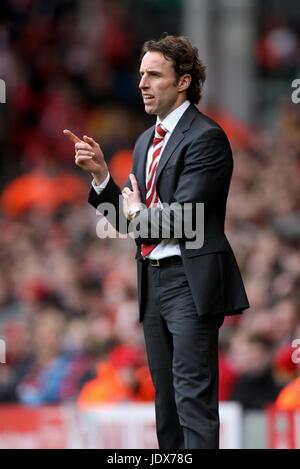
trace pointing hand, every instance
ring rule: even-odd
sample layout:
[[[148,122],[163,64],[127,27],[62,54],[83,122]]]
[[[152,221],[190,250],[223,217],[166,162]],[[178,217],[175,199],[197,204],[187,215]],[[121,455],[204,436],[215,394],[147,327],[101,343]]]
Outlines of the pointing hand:
[[[106,178],[108,174],[108,169],[104,157],[103,153],[98,143],[92,138],[85,135],[82,140],[67,128],[63,132],[69,139],[74,145],[75,153],[75,164],[84,170],[91,173],[95,180],[98,185]]]

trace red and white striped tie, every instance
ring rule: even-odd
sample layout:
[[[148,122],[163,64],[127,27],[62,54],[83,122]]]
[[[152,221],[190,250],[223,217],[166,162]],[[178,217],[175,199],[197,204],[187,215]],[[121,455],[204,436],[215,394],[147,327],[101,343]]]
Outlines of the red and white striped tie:
[[[155,135],[153,140],[153,144],[152,159],[149,165],[147,173],[146,190],[147,188],[146,199],[146,207],[153,207],[157,204],[158,200],[158,196],[156,190],[155,180],[156,170],[159,162],[161,151],[163,144],[164,138],[167,132],[162,126],[161,124],[157,124],[155,131]],[[142,244],[141,249],[141,253],[143,257],[145,257],[150,254],[157,245],[150,245]]]

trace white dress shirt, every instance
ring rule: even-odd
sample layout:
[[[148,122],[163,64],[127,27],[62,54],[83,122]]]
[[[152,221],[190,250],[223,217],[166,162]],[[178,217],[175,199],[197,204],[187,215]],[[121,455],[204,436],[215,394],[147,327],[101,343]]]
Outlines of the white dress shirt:
[[[180,119],[191,103],[187,100],[165,117],[162,121],[157,117],[156,125],[161,124],[164,128],[167,131],[165,135],[161,152],[161,155],[165,147],[167,142],[175,128]],[[165,240],[162,240],[157,246],[147,257],[156,260],[176,255],[181,256],[181,254],[178,242],[174,239],[169,239]],[[96,185],[95,179],[92,181],[92,185],[95,191],[100,194],[107,185],[111,176],[109,174],[106,179],[99,185]],[[145,179],[146,181],[149,166],[152,159],[153,147],[153,143],[148,150],[146,168]]]

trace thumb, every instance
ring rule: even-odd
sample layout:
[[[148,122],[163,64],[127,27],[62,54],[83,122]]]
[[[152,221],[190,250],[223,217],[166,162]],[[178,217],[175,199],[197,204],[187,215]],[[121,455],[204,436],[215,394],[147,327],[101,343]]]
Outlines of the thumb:
[[[92,138],[85,135],[84,134],[83,139],[84,141],[93,147],[93,146],[97,145],[97,141],[96,143],[95,140]]]

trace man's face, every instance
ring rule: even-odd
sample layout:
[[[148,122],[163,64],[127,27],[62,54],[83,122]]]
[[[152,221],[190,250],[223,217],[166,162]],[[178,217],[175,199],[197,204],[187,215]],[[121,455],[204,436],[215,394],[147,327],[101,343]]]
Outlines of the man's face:
[[[142,94],[146,113],[158,115],[161,120],[181,104],[183,103],[186,98],[186,91],[182,91],[181,80],[177,80],[174,68],[171,60],[167,60],[160,52],[152,51],[154,52],[148,52],[143,56],[140,67],[140,75],[141,77],[139,87]]]

